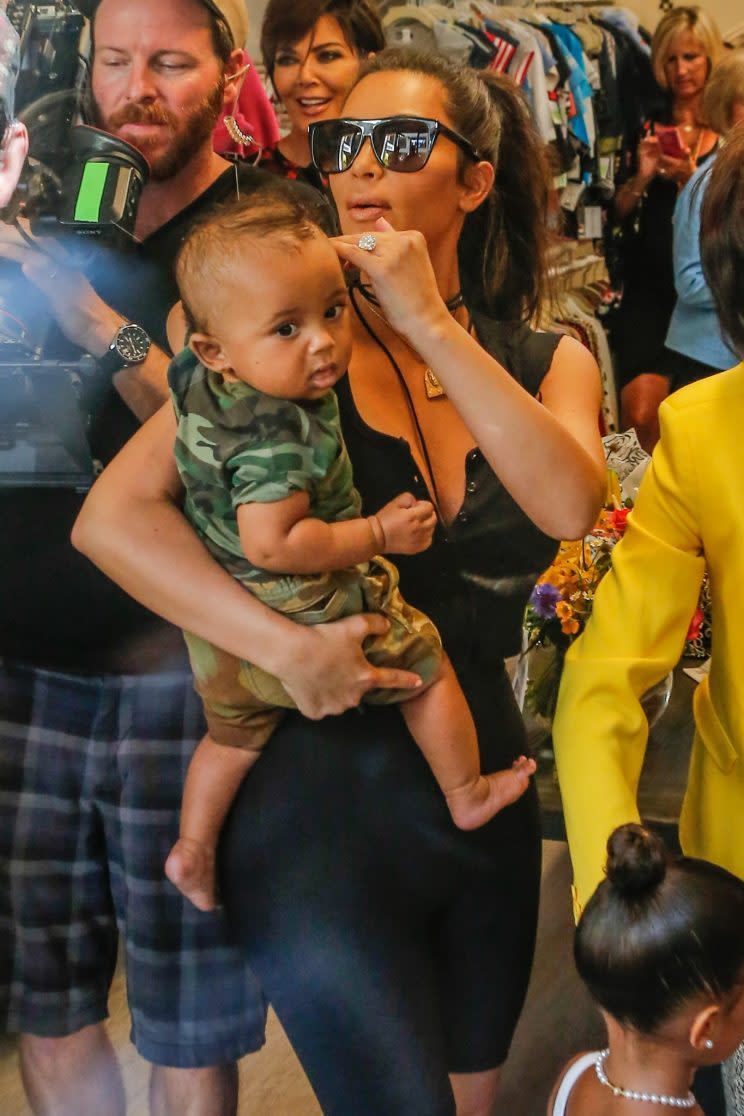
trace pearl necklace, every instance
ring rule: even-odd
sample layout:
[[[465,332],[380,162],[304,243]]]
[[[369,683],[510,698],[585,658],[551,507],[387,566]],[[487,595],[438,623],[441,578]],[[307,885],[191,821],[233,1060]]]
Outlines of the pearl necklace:
[[[690,1092],[684,1097],[627,1090],[610,1082],[605,1072],[604,1065],[609,1052],[608,1048],[599,1052],[595,1061],[595,1072],[600,1083],[610,1089],[614,1095],[626,1099],[684,1109],[692,1109],[696,1103],[694,1095]]]

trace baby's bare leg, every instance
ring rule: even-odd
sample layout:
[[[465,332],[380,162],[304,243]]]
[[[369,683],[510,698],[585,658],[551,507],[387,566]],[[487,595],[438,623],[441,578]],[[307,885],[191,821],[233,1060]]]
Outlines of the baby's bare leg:
[[[218,744],[208,734],[199,742],[189,765],[185,781],[180,820],[180,836],[166,860],[165,873],[169,880],[200,910],[210,910],[216,907],[215,866],[215,851],[222,824],[245,775],[256,761],[261,752]]]
[[[445,657],[440,672],[426,691],[402,704],[401,708],[409,729],[428,762],[446,798],[453,820],[459,828],[467,830],[478,828],[506,806],[517,800],[524,792],[535,769],[535,762],[521,756],[510,769],[485,775],[481,774],[477,735],[469,707],[450,662]]]

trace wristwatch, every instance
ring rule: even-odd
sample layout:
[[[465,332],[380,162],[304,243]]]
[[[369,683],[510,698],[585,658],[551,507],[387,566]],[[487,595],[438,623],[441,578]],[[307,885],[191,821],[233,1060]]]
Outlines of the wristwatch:
[[[99,359],[98,364],[100,370],[112,374],[124,367],[142,363],[147,358],[151,345],[151,340],[145,329],[136,323],[124,323],[118,329],[106,353]]]

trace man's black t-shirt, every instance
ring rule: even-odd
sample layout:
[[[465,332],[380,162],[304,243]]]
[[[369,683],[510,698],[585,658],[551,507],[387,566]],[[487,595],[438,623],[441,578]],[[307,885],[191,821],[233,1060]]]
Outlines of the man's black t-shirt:
[[[68,489],[0,489],[0,657],[73,673],[141,673],[181,666],[185,661],[181,634],[132,600],[71,546],[70,533],[84,497]],[[108,254],[101,248],[88,275],[102,299],[128,320],[142,324],[156,344],[167,351],[166,316],[179,297],[173,273],[176,254],[189,227],[215,204],[249,195],[262,184],[281,181],[264,171],[244,165],[229,168],[197,199],[139,245],[135,243],[127,253]],[[91,403],[90,445],[94,456],[106,464],[135,432],[139,423],[111,385],[110,375],[88,384]],[[321,213],[329,207],[319,199]]]

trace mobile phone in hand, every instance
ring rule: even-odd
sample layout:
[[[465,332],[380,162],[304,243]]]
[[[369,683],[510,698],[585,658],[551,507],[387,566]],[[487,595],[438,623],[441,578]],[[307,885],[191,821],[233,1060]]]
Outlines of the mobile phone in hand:
[[[674,159],[681,159],[686,158],[689,154],[689,150],[683,142],[677,127],[670,125],[656,125],[654,129],[654,134],[658,138],[661,151],[664,156]]]

